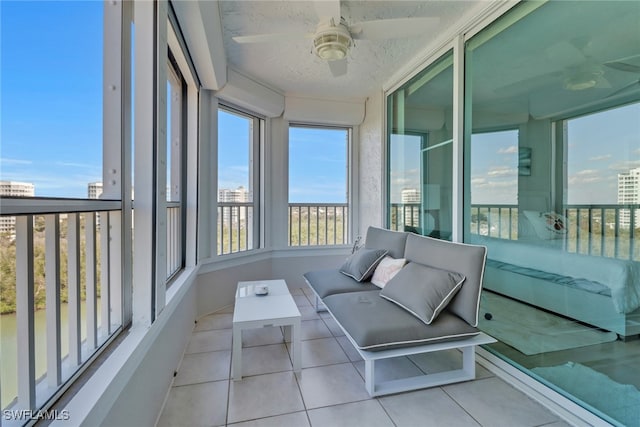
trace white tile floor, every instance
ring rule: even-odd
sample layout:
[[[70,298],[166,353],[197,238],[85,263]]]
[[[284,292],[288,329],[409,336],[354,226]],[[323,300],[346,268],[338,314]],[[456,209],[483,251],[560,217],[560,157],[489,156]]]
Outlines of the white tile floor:
[[[230,381],[232,307],[198,320],[157,426],[272,426],[276,427],[299,426],[368,426],[502,426],[517,427],[549,426],[558,427],[568,425],[548,410],[481,367],[477,368],[478,380],[371,399],[364,388],[364,363],[328,313],[316,313],[311,305],[310,290],[299,290],[292,292],[302,314],[302,373],[298,378],[293,374],[289,346],[283,342],[283,336],[279,327],[245,331],[243,335],[243,381]],[[387,364],[379,363],[380,374],[387,378],[406,376],[421,372],[438,372],[460,362],[460,353],[453,351],[400,359]]]

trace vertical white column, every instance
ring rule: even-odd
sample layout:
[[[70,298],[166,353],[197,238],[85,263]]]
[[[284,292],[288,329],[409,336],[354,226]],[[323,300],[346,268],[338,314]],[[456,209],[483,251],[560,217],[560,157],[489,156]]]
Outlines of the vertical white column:
[[[154,188],[155,176],[155,129],[155,121],[156,107],[154,103],[157,76],[155,63],[156,43],[154,31],[155,23],[155,2],[147,1],[135,1],[134,5],[135,27],[135,41],[134,52],[135,62],[134,91],[134,116],[135,124],[134,139],[135,163],[134,186],[135,198],[134,223],[135,261],[133,265],[133,309],[134,323],[151,324],[153,317],[152,307],[155,301],[153,299],[156,275],[155,270],[155,199]]]
[[[186,200],[182,201],[186,204],[185,231],[186,229],[185,243],[185,266],[195,266],[197,261],[198,250],[197,246],[199,242],[198,235],[198,226],[197,222],[198,218],[197,210],[198,206],[197,198],[198,182],[198,147],[199,143],[198,132],[198,114],[199,94],[195,85],[189,84],[187,91],[187,138],[186,142],[187,146],[186,155],[187,155],[186,166]],[[207,217],[205,221],[211,221],[212,217]]]
[[[48,386],[56,389],[61,383],[61,335],[60,312],[60,233],[59,219],[60,218],[58,214],[45,215],[45,257],[46,301],[47,380]]]
[[[80,227],[79,214],[75,213],[69,213],[67,221],[68,269],[67,280],[68,302],[69,353],[70,366],[74,367],[79,365],[82,359],[81,354],[81,335],[80,302],[80,277],[81,273],[80,266]]]
[[[164,308],[166,300],[167,258],[167,164],[168,160],[167,151],[167,110],[168,52],[167,29],[167,12],[168,2],[164,0],[158,0],[156,4],[156,60],[154,65],[157,71],[156,88],[156,95],[157,99],[155,128],[157,137],[156,144],[155,187],[156,185],[155,202],[156,209],[155,246],[156,255],[155,264],[155,313],[154,320]]]
[[[102,329],[105,333],[105,337],[112,333],[112,325],[127,325],[131,319],[131,265],[132,261],[131,212],[131,89],[130,83],[132,2],[116,0],[104,3],[104,52],[103,71],[104,75],[103,104],[103,190],[102,199],[122,200],[122,211],[101,213],[101,291]],[[114,240],[121,244],[116,247]],[[103,224],[107,217],[111,219]]]
[[[18,393],[18,404],[20,409],[35,409],[36,405],[35,378],[35,349],[34,326],[34,278],[33,267],[34,263],[33,240],[33,215],[21,215],[16,218],[16,308],[17,330],[17,352],[19,356],[17,361]]]
[[[465,222],[464,205],[464,111],[465,104],[464,99],[464,40],[462,35],[458,35],[454,41],[453,60],[453,123],[452,188],[452,241],[457,242],[462,242],[464,225],[471,222]]]

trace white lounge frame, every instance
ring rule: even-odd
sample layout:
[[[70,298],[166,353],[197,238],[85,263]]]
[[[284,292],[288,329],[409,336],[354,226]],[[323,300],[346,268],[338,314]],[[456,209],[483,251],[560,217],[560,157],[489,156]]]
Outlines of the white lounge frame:
[[[353,339],[337,320],[328,308],[322,304],[320,298],[315,294],[315,305],[316,311],[328,311],[365,362],[365,387],[370,396],[373,397],[449,384],[476,379],[475,364],[476,346],[497,342],[493,337],[481,332],[475,336],[462,339],[408,347],[377,351],[361,350]],[[405,378],[384,381],[376,380],[376,361],[427,353],[450,350],[459,349],[462,353],[462,368]]]

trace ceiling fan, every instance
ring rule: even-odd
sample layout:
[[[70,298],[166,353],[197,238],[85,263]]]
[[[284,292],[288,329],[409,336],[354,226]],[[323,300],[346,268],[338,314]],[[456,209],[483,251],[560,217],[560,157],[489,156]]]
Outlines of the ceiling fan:
[[[374,20],[349,23],[342,17],[340,0],[317,0],[313,2],[319,22],[314,33],[273,33],[232,37],[236,43],[263,43],[289,41],[300,37],[312,39],[312,48],[314,53],[323,60],[327,61],[332,74],[336,77],[347,73],[347,56],[350,50],[354,45],[354,40],[364,39],[371,40],[380,40],[415,36],[424,32],[426,28],[438,24],[440,18],[428,17],[414,17]]]
[[[625,58],[618,61],[603,63],[589,53],[589,41],[582,38],[577,38],[569,41],[563,41],[550,46],[544,50],[544,56],[535,61],[544,64],[553,64],[555,69],[499,87],[494,91],[499,94],[523,93],[540,87],[553,86],[555,90],[558,84],[564,90],[577,92],[594,88],[601,89],[611,89],[612,85],[606,75],[607,67],[613,68],[624,71],[633,71],[629,68],[636,66],[622,62]]]

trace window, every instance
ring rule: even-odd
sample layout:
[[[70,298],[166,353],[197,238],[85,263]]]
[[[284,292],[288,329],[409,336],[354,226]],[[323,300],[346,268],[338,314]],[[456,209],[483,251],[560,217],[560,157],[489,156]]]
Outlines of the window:
[[[349,152],[350,130],[343,128],[333,128],[292,125],[289,129],[289,234],[288,242],[290,246],[340,245],[349,243]]]
[[[130,214],[124,211],[121,198],[123,161],[120,157],[123,147],[121,131],[127,83],[122,81],[121,59],[124,55],[121,46],[131,45],[119,29],[128,5],[97,2],[7,2],[2,4],[1,28],[2,34],[2,151],[0,173],[0,264],[2,325],[0,336],[2,351],[0,380],[1,410],[32,410],[45,407],[69,385],[69,380],[129,322],[130,301],[126,301],[127,285],[122,283],[123,247],[132,245],[124,241],[121,225]]]
[[[519,155],[517,130],[508,130],[504,131],[473,133],[469,153],[470,159],[471,209],[470,226],[469,231],[474,234],[509,239],[517,239],[518,231],[518,165]]]
[[[226,106],[218,109],[218,187],[217,252],[220,255],[251,250],[260,247],[258,204],[259,196],[260,156],[259,156],[264,124],[264,120]]]
[[[559,138],[566,160],[566,171],[564,181],[566,199],[563,204],[568,226],[568,251],[590,255],[640,261],[640,242],[637,237],[640,229],[640,142],[640,123],[637,119],[640,115],[640,102],[557,122],[557,126],[566,130]],[[605,139],[608,144],[601,144]]]
[[[184,236],[186,232],[186,224],[184,220],[186,207],[182,201],[185,199],[185,187],[186,172],[185,168],[186,154],[186,145],[182,142],[186,140],[186,130],[184,124],[186,117],[186,84],[180,72],[177,64],[170,50],[167,74],[167,134],[166,151],[167,213],[167,278],[169,282],[173,275],[183,268],[185,260]]]

